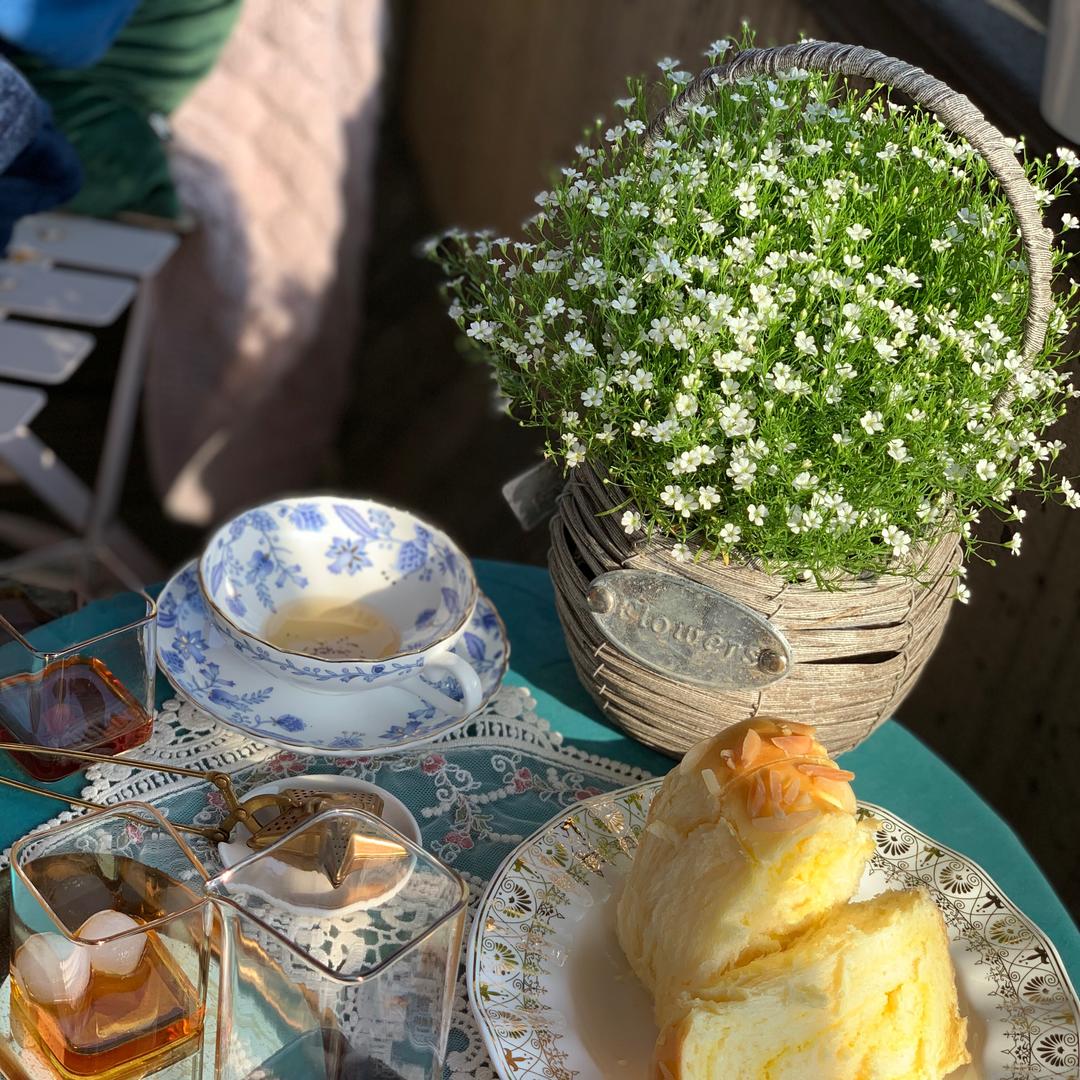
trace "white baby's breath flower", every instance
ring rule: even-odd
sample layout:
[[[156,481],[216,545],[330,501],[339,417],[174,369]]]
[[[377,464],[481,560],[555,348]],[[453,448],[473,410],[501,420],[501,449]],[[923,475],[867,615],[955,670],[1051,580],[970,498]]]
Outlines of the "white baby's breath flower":
[[[997,475],[998,469],[996,463],[990,460],[983,458],[976,463],[975,472],[979,479],[988,482],[993,480]]]
[[[897,558],[901,557],[909,552],[911,545],[911,538],[908,533],[896,526],[890,525],[882,529],[882,541],[891,548],[893,556]]]
[[[768,509],[765,505],[751,503],[747,505],[747,515],[751,523],[756,526],[762,526],[769,513]]]
[[[486,320],[477,320],[470,323],[466,331],[466,335],[470,338],[484,342],[489,343],[493,341],[498,328],[496,323]]]
[[[699,505],[695,495],[690,492],[683,492],[681,491],[673,497],[671,506],[674,511],[685,518],[689,518]]]
[[[697,487],[697,498],[701,509],[706,511],[719,504],[722,499],[716,488],[710,485]]]
[[[860,418],[860,424],[869,436],[880,432],[884,430],[882,413],[878,411],[868,411]]]
[[[596,355],[596,349],[588,339],[577,330],[571,330],[564,336],[564,340],[573,352],[579,355],[588,357]]]
[[[580,394],[580,399],[586,407],[594,407],[600,405],[603,399],[603,390],[593,387],[589,387]]]
[[[682,489],[680,485],[667,485],[662,492],[660,496],[662,502],[667,506],[673,506],[674,500],[682,495]]]
[[[1068,507],[1075,509],[1080,509],[1080,491],[1074,488],[1070,481],[1066,478],[1062,478],[1060,485],[1060,490],[1065,502]]]
[[[1011,551],[1014,556],[1018,556],[1021,554],[1022,538],[1020,532],[1015,532],[1013,535],[1003,546]]]
[[[666,419],[650,426],[649,433],[653,442],[663,444],[670,443],[674,437],[678,429],[678,423],[673,419]]]
[[[1071,148],[1063,147],[1058,147],[1056,151],[1060,162],[1064,166],[1069,170],[1072,170],[1080,167],[1080,158]]]
[[[841,501],[834,509],[837,522],[843,528],[848,528],[854,525],[858,519],[857,513],[852,505],[845,501]]]
[[[908,460],[910,455],[903,439],[897,438],[889,441],[887,448],[887,452],[889,456],[899,463]]]
[[[819,478],[808,471],[803,471],[796,475],[793,481],[793,486],[796,491],[810,490],[816,487],[819,482]]]
[[[753,202],[756,194],[756,189],[753,183],[749,180],[743,179],[732,188],[732,196],[741,203]]]
[[[729,374],[744,372],[752,365],[752,358],[737,349],[724,352],[717,350],[712,354],[713,365],[720,371]]]
[[[879,339],[874,342],[874,349],[882,359],[891,362],[897,358],[898,354],[898,349],[889,341],[885,339]]]
[[[640,367],[627,378],[627,384],[632,391],[639,392],[649,390],[654,386],[655,378],[652,372],[648,371]]]
[[[721,542],[730,545],[736,545],[740,540],[742,535],[742,531],[740,526],[729,522],[724,524],[721,529],[719,534]]]
[[[740,400],[733,400],[720,407],[718,419],[721,429],[728,438],[733,438],[750,435],[756,426],[756,422],[750,414],[749,410]]]
[[[586,447],[580,442],[575,442],[566,453],[566,464],[571,469],[575,468],[584,462],[586,455]]]
[[[637,307],[637,300],[632,296],[625,293],[621,293],[614,299],[610,303],[611,308],[620,314],[630,314],[636,311]]]
[[[817,345],[813,337],[805,332],[801,330],[796,332],[795,339],[795,348],[800,352],[810,355],[816,355],[818,351]]]
[[[1080,228],[1080,218],[1070,213],[1063,213],[1061,219],[1061,230],[1068,231]]]
[[[778,393],[797,395],[804,393],[809,389],[808,385],[797,375],[789,365],[783,362],[777,362],[771,369],[768,376],[769,383]]]
[[[872,234],[870,229],[860,223],[854,223],[846,228],[845,231],[852,240],[857,242],[865,240],[870,238]]]
[[[961,603],[966,604],[970,602],[971,597],[971,593],[970,589],[966,583],[962,581],[957,581],[954,598]]]
[[[843,195],[846,188],[846,184],[844,180],[836,177],[831,177],[825,179],[822,183],[822,189],[829,200],[834,203],[838,202]]]
[[[672,556],[677,562],[684,563],[690,561],[692,557],[691,549],[684,543],[675,543],[672,549]]]
[[[620,520],[625,533],[631,535],[639,531],[641,528],[642,521],[640,513],[628,510],[624,512]]]
[[[733,480],[733,485],[736,490],[747,490],[753,486],[758,465],[748,457],[740,454],[734,454],[725,473]]]
[[[676,398],[674,404],[675,411],[679,416],[688,417],[696,414],[698,410],[698,402],[694,395],[685,393],[680,393]]]

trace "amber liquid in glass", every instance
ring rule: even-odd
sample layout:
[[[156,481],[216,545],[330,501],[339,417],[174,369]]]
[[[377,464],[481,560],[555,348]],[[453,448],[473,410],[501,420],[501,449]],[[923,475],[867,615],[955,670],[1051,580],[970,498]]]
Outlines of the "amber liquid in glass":
[[[152,732],[152,717],[105,664],[98,659],[75,657],[54,662],[40,672],[22,674],[0,680],[0,741],[29,743],[40,746],[85,750],[112,756],[144,743]],[[34,778],[52,782],[85,767],[85,762],[63,756],[12,752],[12,757]]]
[[[12,1011],[48,1052],[64,1077],[118,1078],[142,1071],[151,1058],[160,1066],[194,1049],[194,1038],[202,1028],[203,1014],[200,997],[158,933],[149,929],[141,959],[132,973],[120,976],[93,970],[87,990],[74,1002],[40,1003],[29,998],[12,979]],[[120,910],[145,923],[190,906],[198,899],[191,890],[162,873],[126,857],[89,854],[64,854],[32,860],[22,869],[66,927],[77,928],[92,914],[103,909]]]

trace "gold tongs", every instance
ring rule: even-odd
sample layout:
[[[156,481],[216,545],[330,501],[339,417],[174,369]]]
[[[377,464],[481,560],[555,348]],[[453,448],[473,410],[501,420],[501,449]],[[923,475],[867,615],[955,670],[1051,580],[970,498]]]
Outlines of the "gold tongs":
[[[227,812],[225,817],[216,827],[170,822],[175,829],[218,843],[227,843],[237,824],[243,824],[251,834],[245,843],[255,851],[272,845],[304,821],[325,809],[338,806],[362,810],[381,817],[384,801],[376,794],[367,792],[349,793],[303,788],[287,788],[278,793],[269,793],[242,800],[238,799],[229,774],[213,770],[199,770],[80,750],[36,746],[31,744],[0,742],[0,749],[15,753],[30,753],[110,764],[117,764],[154,772],[164,772],[203,780],[218,790],[224,799]],[[105,809],[99,805],[77,797],[44,789],[16,779],[0,776],[0,784],[92,810]],[[260,820],[255,814],[271,808],[277,812]]]

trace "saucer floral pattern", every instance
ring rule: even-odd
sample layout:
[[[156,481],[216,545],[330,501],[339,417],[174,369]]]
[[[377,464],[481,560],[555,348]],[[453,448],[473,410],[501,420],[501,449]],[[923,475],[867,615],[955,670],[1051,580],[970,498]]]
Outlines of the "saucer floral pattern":
[[[158,657],[165,675],[179,691],[228,725],[284,746],[335,753],[389,750],[402,744],[428,740],[464,723],[467,718],[437,703],[440,696],[459,703],[463,698],[462,688],[453,676],[426,678],[415,661],[392,661],[378,667],[394,665],[411,672],[436,694],[401,692],[406,705],[399,710],[371,708],[382,699],[368,699],[364,710],[355,709],[355,697],[336,695],[331,699],[275,681],[264,663],[276,663],[268,654],[259,668],[237,653],[209,619],[194,563],[187,566],[167,584],[158,601]],[[509,653],[505,629],[491,601],[481,594],[455,652],[469,663],[480,679],[483,705],[494,694],[505,674]],[[335,725],[327,714],[330,707],[345,713],[352,726]],[[368,672],[346,673],[338,680],[349,685],[355,678],[370,684]],[[372,726],[385,713],[382,726]]]

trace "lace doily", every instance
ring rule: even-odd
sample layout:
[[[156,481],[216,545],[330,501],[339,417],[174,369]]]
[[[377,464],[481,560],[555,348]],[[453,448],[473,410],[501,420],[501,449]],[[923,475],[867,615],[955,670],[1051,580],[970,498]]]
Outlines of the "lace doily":
[[[140,759],[201,770],[214,769],[232,773],[239,793],[274,779],[309,772],[346,774],[376,783],[401,799],[418,819],[425,847],[457,870],[471,887],[466,940],[484,887],[509,851],[562,809],[582,799],[647,778],[649,773],[617,761],[588,754],[566,743],[536,712],[536,702],[525,688],[504,685],[474,721],[430,744],[379,757],[309,758],[280,751],[219,725],[190,704],[170,699],[159,711],[153,737],[135,752]],[[131,769],[120,760],[89,768],[83,798],[102,805],[135,799],[152,803],[174,821],[210,823],[223,816],[221,795],[195,779]],[[494,1080],[496,1075],[469,1010],[462,967],[457,984],[444,1080]],[[348,934],[340,934],[326,945],[331,954],[350,948]],[[199,855],[215,866],[216,852],[199,844]],[[64,811],[55,821],[67,820],[82,811]]]

